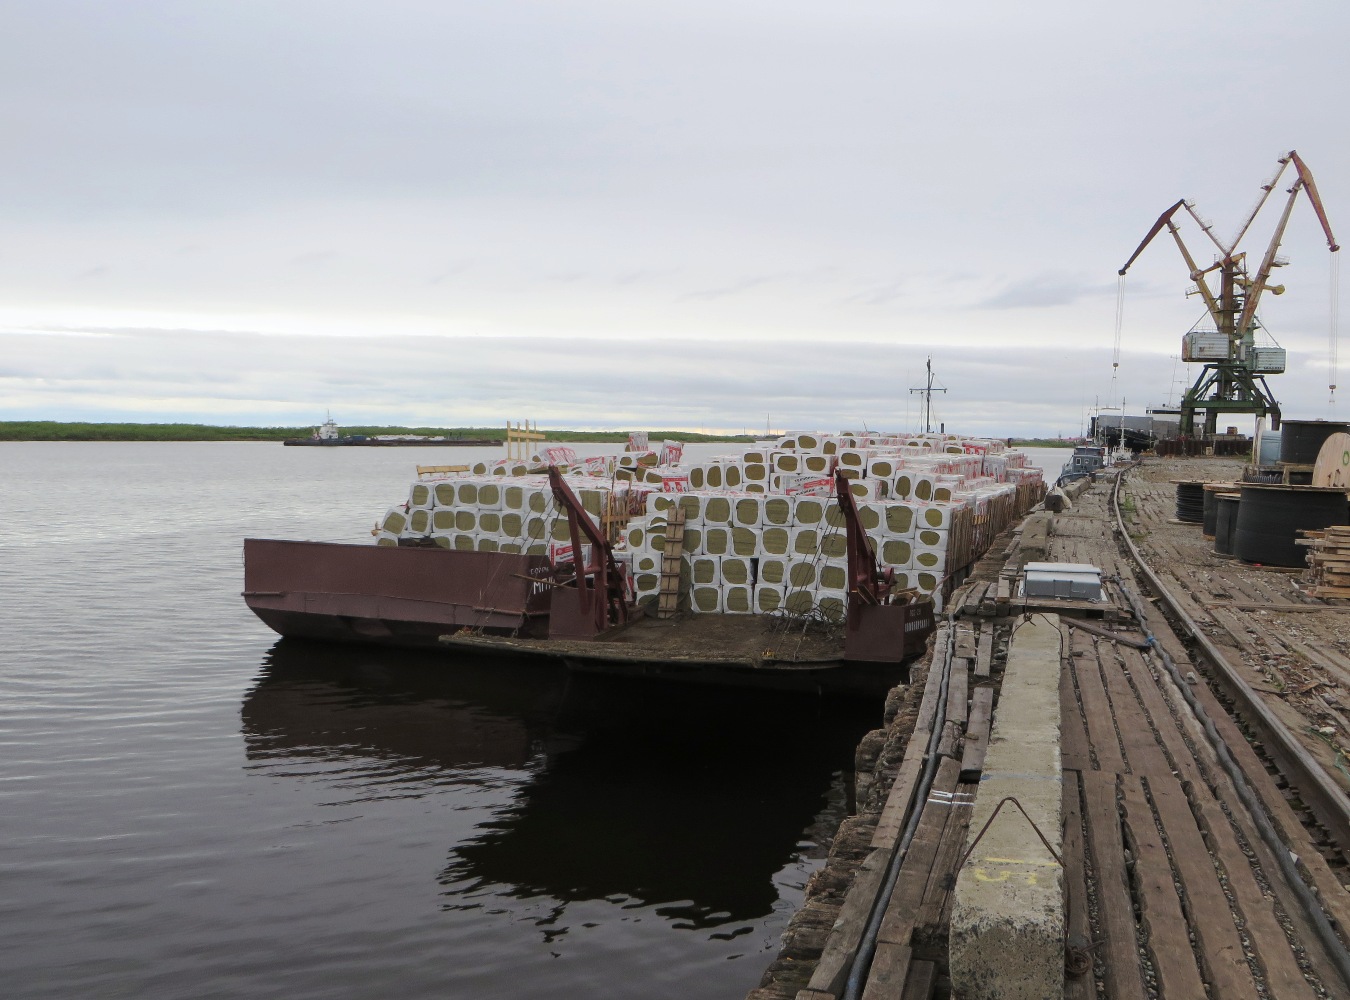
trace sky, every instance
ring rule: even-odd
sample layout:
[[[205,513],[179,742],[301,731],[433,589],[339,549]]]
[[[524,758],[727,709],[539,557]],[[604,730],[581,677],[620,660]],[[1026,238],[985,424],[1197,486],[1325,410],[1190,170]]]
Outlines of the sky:
[[[1093,406],[1175,404],[1195,369],[1178,361],[1181,336],[1203,316],[1180,254],[1164,233],[1130,269],[1120,298],[1116,273],[1163,210],[1185,196],[1224,241],[1234,234],[1285,152],[1296,148],[1312,170],[1336,235],[1350,241],[1350,135],[1339,115],[1350,81],[1350,6],[1340,2],[995,3],[767,2],[411,2],[6,0],[0,9],[0,311],[0,419],[180,421],[251,425],[358,424],[493,426],[527,418],[548,429],[916,429],[928,356],[941,386],[933,411],[950,430],[1004,436],[1077,435]],[[1287,418],[1350,417],[1329,391],[1339,276],[1314,212],[1300,194],[1282,243],[1284,296],[1263,298],[1261,321],[1289,356],[1289,372],[1269,380]],[[1287,198],[1288,171],[1239,249],[1262,256]],[[1187,220],[1182,236],[1204,266],[1214,246]],[[1112,370],[1118,303],[1123,305],[1118,369]]]

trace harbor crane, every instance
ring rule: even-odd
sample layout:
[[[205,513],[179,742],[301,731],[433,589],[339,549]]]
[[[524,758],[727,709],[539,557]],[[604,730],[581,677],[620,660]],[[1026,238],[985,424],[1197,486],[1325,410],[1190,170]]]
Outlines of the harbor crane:
[[[1263,293],[1282,294],[1285,286],[1269,283],[1272,270],[1288,263],[1277,254],[1298,193],[1304,191],[1320,221],[1330,252],[1339,251],[1310,170],[1294,150],[1279,158],[1279,165],[1233,240],[1226,246],[1196,212],[1193,203],[1183,198],[1164,211],[1118,273],[1122,276],[1163,228],[1169,232],[1181,253],[1213,324],[1213,330],[1193,329],[1183,336],[1182,361],[1203,364],[1202,371],[1181,399],[1179,432],[1185,437],[1195,435],[1197,413],[1203,413],[1202,435],[1215,435],[1219,412],[1238,412],[1271,417],[1272,427],[1279,429],[1280,408],[1264,377],[1284,372],[1286,365],[1284,348],[1256,346],[1255,333],[1261,327],[1255,315]],[[1291,162],[1296,175],[1277,226],[1254,274],[1248,272],[1245,252],[1236,249]],[[1183,208],[1220,251],[1212,265],[1201,269],[1185,244],[1173,219]],[[1217,274],[1217,291],[1209,282]]]

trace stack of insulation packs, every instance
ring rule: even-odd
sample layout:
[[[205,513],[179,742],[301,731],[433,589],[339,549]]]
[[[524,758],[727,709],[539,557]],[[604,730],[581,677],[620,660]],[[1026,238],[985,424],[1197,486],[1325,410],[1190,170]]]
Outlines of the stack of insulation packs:
[[[557,464],[598,528],[604,509],[623,509],[631,518],[614,554],[627,570],[638,602],[654,602],[660,586],[662,557],[671,513],[677,506],[685,511],[680,586],[694,612],[818,614],[829,619],[843,616],[846,591],[846,538],[834,491],[833,470],[839,467],[848,479],[879,564],[894,571],[897,585],[931,595],[940,607],[948,567],[948,538],[954,523],[1026,481],[1041,479],[1041,470],[1027,467],[1025,454],[1005,449],[1003,441],[940,435],[809,434],[803,432],[703,462],[669,464],[680,452],[670,447],[583,460],[568,448],[544,448],[527,462],[480,462],[466,473],[412,484],[408,502],[387,512],[376,532],[378,544],[395,545],[400,537],[428,537],[442,547],[546,555],[556,562],[573,559],[567,520],[554,499],[543,470]]]

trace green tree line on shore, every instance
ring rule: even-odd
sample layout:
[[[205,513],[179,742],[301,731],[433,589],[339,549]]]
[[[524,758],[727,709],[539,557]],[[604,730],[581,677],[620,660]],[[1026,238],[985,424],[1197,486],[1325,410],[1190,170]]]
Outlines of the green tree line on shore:
[[[0,441],[172,441],[195,442],[218,441],[281,441],[292,438],[309,438],[314,426],[292,427],[258,427],[176,423],[137,423],[34,421],[0,421]],[[342,435],[415,435],[504,440],[507,432],[501,427],[468,427],[462,428],[375,426],[343,426]],[[671,440],[689,443],[712,442],[752,442],[758,439],[753,435],[716,435],[685,431],[651,431],[648,438],[653,442]],[[627,440],[627,432],[546,430],[548,440],[559,442],[583,442],[620,443]],[[1012,444],[1022,447],[1069,447],[1074,442],[1059,438],[1014,438]]]

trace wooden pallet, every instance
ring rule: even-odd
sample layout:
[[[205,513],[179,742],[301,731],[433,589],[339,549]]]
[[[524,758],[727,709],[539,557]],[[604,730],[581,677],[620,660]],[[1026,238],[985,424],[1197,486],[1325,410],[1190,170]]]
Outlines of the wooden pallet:
[[[1350,598],[1350,526],[1333,526],[1322,530],[1301,532],[1305,537],[1297,542],[1307,546],[1309,568],[1304,577],[1303,591],[1313,597]]]

